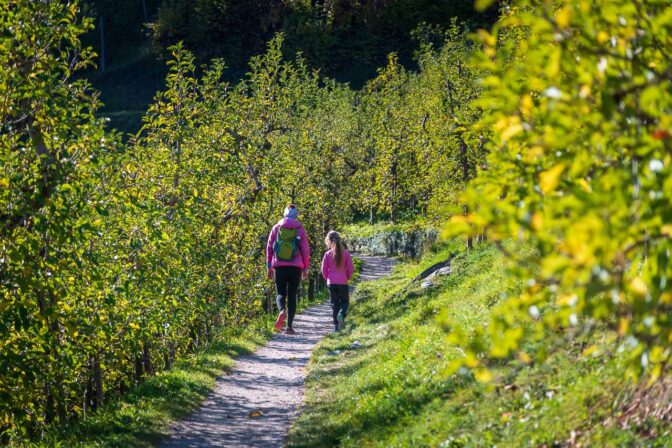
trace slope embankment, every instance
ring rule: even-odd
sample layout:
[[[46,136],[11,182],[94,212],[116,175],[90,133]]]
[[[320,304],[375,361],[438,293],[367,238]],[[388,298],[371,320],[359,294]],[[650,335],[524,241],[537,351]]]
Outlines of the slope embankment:
[[[469,335],[487,325],[493,309],[508,295],[513,295],[523,289],[507,273],[507,262],[495,247],[482,243],[469,252],[461,252],[461,244],[453,243],[431,252],[418,262],[408,261],[398,266],[390,277],[362,285],[355,293],[351,308],[351,325],[345,334],[326,338],[315,348],[308,367],[305,410],[292,427],[289,439],[289,447],[431,447],[672,446],[668,381],[644,392],[644,384],[636,386],[624,378],[621,358],[616,344],[605,329],[595,328],[580,333],[569,328],[555,337],[523,346],[525,351],[547,350],[547,358],[542,364],[516,358],[493,360],[490,364],[491,382],[478,381],[467,368],[451,374],[447,369],[451,361],[463,355],[462,348],[450,342],[444,329],[459,327]],[[451,258],[450,268],[426,282],[418,275],[433,265],[443,266]],[[510,243],[508,250],[526,250]]]

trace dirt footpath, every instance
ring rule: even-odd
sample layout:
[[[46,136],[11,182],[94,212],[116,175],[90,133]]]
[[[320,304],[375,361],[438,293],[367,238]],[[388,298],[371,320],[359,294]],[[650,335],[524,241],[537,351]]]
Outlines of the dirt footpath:
[[[289,426],[298,413],[303,401],[305,370],[313,348],[325,335],[333,331],[329,304],[325,303],[308,308],[294,319],[296,334],[291,336],[282,334],[275,335],[267,345],[250,355],[238,358],[232,371],[218,380],[214,390],[199,409],[186,419],[173,425],[170,437],[159,446],[163,448],[248,447],[280,447],[285,445]],[[360,280],[370,280],[387,275],[394,265],[394,260],[381,257],[358,256],[364,261]]]

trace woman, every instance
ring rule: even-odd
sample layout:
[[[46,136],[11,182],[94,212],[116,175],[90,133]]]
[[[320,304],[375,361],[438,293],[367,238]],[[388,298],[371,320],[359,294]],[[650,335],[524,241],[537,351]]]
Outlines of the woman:
[[[287,327],[285,333],[290,335],[295,334],[292,324],[295,316],[298,290],[301,278],[306,279],[309,267],[310,255],[309,241],[304,228],[298,220],[298,210],[294,204],[290,204],[284,211],[284,218],[274,225],[269,235],[266,249],[268,277],[275,281],[277,295],[276,300],[279,312],[275,325],[276,331],[281,331],[285,320],[287,320]]]
[[[344,322],[349,305],[349,288],[348,284],[352,276],[354,271],[352,258],[341,237],[336,231],[330,231],[325,238],[325,243],[328,249],[323,258],[321,269],[323,277],[327,281],[332,311],[334,330],[337,332],[344,328]]]

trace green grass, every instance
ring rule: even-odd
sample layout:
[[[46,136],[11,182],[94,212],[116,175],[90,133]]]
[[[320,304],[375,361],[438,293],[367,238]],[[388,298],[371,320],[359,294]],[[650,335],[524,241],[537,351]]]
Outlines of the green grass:
[[[493,368],[496,379],[492,384],[478,383],[467,370],[451,375],[446,374],[447,363],[461,355],[457,347],[451,346],[436,323],[436,314],[443,313],[454,323],[469,331],[487,324],[491,309],[504,291],[515,292],[521,287],[507,276],[504,258],[490,245],[480,245],[472,251],[458,255],[453,264],[453,274],[440,280],[435,288],[424,290],[409,281],[424,268],[447,257],[457,247],[447,247],[429,255],[419,263],[405,262],[387,279],[360,285],[354,296],[347,330],[341,334],[329,336],[315,350],[309,366],[305,409],[290,431],[289,447],[461,447],[484,446],[511,447],[565,446],[580,443],[585,446],[672,446],[671,425],[649,420],[642,425],[623,428],[608,422],[617,420],[634,387],[623,380],[619,357],[585,357],[580,354],[587,344],[608,344],[605,333],[599,331],[568,339],[568,343],[551,353],[546,362],[529,366],[514,360],[498,362]],[[354,339],[363,342],[360,349],[349,349]],[[647,438],[652,427],[659,438]]]
[[[85,419],[62,428],[55,428],[47,432],[43,440],[30,445],[34,447],[101,447],[112,448],[153,447],[167,434],[170,424],[197,409],[215,385],[216,379],[232,367],[236,357],[253,352],[257,348],[264,345],[273,334],[274,315],[264,315],[247,323],[245,327],[222,329],[212,344],[202,352],[192,354],[179,361],[168,371],[157,374],[144,382],[133,391],[108,404]],[[299,311],[326,298],[324,290],[313,302],[299,301]]]

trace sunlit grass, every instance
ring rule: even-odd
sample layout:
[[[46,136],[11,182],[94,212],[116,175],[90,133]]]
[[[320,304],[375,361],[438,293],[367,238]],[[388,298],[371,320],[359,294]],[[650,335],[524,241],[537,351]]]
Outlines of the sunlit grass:
[[[422,269],[447,257],[456,247],[447,247],[419,262],[401,264],[389,278],[361,285],[355,294],[348,328],[344,333],[328,337],[315,350],[309,368],[305,411],[296,422],[290,433],[290,447],[367,446],[391,447],[558,446],[580,442],[587,446],[670,446],[670,424],[648,423],[656,427],[657,440],[646,438],[647,431],[637,427],[621,429],[608,421],[618,411],[617,397],[627,397],[632,385],[624,381],[618,356],[585,357],[580,354],[588,344],[609,344],[602,332],[596,331],[576,337],[551,353],[545,363],[528,365],[514,359],[495,363],[492,368],[497,381],[491,384],[478,383],[468,371],[452,375],[445,374],[449,360],[462,356],[459,347],[451,346],[436,323],[436,316],[443,311],[453,323],[469,331],[487,324],[492,306],[499,301],[501,292],[515,293],[521,288],[507,275],[505,259],[491,245],[480,245],[474,251],[459,254],[453,261],[453,274],[438,281],[436,287],[424,290],[411,281]],[[361,349],[349,349],[355,339],[364,344]],[[555,347],[544,341],[552,351]]]

